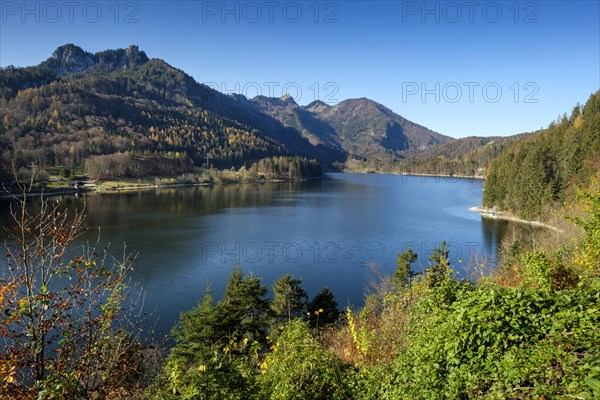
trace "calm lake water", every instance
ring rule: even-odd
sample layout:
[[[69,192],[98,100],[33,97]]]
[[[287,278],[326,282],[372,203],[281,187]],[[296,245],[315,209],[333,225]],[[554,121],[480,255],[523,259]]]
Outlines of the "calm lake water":
[[[510,227],[507,222],[482,220],[479,214],[470,212],[469,207],[481,204],[483,182],[479,180],[368,174],[330,174],[324,180],[289,183],[246,184],[168,189],[117,194],[88,195],[86,199],[66,197],[62,200],[70,207],[82,207],[85,201],[88,231],[80,240],[96,241],[99,232],[102,244],[110,242],[110,253],[119,259],[126,243],[126,252],[138,253],[132,277],[146,290],[145,307],[159,317],[157,334],[166,334],[177,320],[181,311],[194,307],[202,297],[205,288],[209,284],[218,299],[222,295],[231,267],[238,263],[243,270],[260,276],[268,287],[281,275],[287,273],[301,278],[310,297],[326,286],[332,290],[340,306],[361,306],[370,281],[378,274],[393,274],[396,255],[410,247],[419,254],[416,271],[427,269],[427,259],[442,240],[448,241],[454,266],[463,277],[472,278],[478,273],[474,266],[483,263],[494,264],[497,246]],[[6,203],[1,203],[0,223],[8,224]]]

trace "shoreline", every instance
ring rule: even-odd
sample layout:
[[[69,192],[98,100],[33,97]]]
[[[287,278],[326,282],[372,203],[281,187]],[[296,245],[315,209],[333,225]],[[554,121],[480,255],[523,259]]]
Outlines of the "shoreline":
[[[206,186],[212,186],[212,183],[177,183],[175,184],[160,185],[156,184],[142,185],[118,186],[114,186],[109,188],[105,188],[99,187],[91,188],[90,192],[101,194],[113,194],[123,192],[141,191],[148,190],[158,189],[163,188],[178,188],[183,187]]]
[[[467,175],[456,175],[438,174],[416,173],[394,173],[398,175],[413,176],[423,176],[430,177],[447,178],[468,179],[472,179],[485,180],[485,176]]]
[[[564,233],[564,231],[554,226],[544,223],[540,221],[528,220],[520,218],[513,216],[503,214],[503,212],[481,207],[480,206],[469,207],[469,211],[473,212],[480,213],[483,218],[504,220],[526,224],[534,226],[541,227],[553,230],[559,233]]]
[[[20,191],[12,192],[5,190],[0,190],[0,199],[11,199],[14,197],[18,198],[22,198],[25,196],[33,197],[50,196],[76,195],[80,193],[88,193],[90,190],[84,189],[78,190],[70,187],[68,188],[64,188],[40,189],[31,190],[30,192],[26,192]]]
[[[44,189],[35,189],[25,193],[21,191],[16,192],[0,191],[0,200],[7,200],[14,197],[21,198],[24,196],[35,197],[47,196],[50,197],[68,195],[91,194],[115,194],[117,193],[143,191],[161,189],[192,187],[207,187],[220,185],[239,184],[255,184],[272,183],[301,182],[316,179],[323,179],[323,177],[305,178],[294,180],[278,179],[255,181],[245,181],[225,180],[218,182],[204,182],[182,183],[162,184],[130,185],[103,187],[97,185],[89,186],[79,189],[71,187]]]
[[[340,172],[344,173],[367,174],[383,174],[392,175],[426,177],[442,178],[471,179],[485,180],[485,176],[469,175],[454,175],[442,174],[420,173],[413,173],[395,172],[373,171],[359,171],[345,170]]]

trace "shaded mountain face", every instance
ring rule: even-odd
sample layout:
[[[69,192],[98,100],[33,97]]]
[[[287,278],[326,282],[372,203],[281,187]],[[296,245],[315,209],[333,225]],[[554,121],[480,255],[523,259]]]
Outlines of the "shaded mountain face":
[[[159,59],[150,59],[137,46],[91,53],[71,44],[58,47],[47,60],[34,67],[20,68],[8,67],[0,70],[0,139],[4,159],[11,158],[20,166],[78,166],[89,156],[126,151],[141,153],[187,153],[198,165],[208,158],[213,164],[224,167],[242,165],[268,155],[297,155],[318,159],[326,168],[336,162],[343,162],[348,156],[376,158],[387,160],[401,158],[452,140],[403,118],[380,104],[368,99],[349,99],[332,107],[318,100],[304,107],[297,104],[292,97],[272,98],[260,96],[250,100],[241,95],[225,95],[197,82],[190,76]]]
[[[318,118],[318,115],[305,108],[300,106],[289,96],[285,96],[281,98],[269,98],[262,96],[258,96],[250,100],[260,111],[270,116],[280,122],[285,128],[292,129],[298,133],[312,145],[329,149],[334,152],[345,153],[345,151],[341,145],[337,133],[333,127],[326,122]]]
[[[452,138],[440,134],[405,119],[384,106],[366,98],[344,100],[335,106],[328,108],[318,105],[312,107],[315,111],[318,118],[330,124],[336,131],[345,150],[352,155],[363,157],[372,157],[384,160],[391,158],[402,158],[406,156],[453,140]]]

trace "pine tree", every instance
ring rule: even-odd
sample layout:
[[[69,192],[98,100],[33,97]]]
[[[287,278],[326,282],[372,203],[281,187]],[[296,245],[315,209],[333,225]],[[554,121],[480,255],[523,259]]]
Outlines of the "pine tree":
[[[449,278],[450,274],[450,269],[449,252],[446,241],[442,241],[441,246],[438,248],[434,249],[432,256],[427,259],[433,263],[427,270],[427,278],[430,287],[437,287],[445,280]]]
[[[286,321],[290,321],[301,316],[306,305],[307,297],[305,290],[301,286],[302,280],[291,275],[285,274],[276,281],[273,286],[273,292],[274,296],[270,307],[274,318],[274,322],[278,323]]]
[[[266,315],[268,309],[269,303],[264,297],[267,292],[267,288],[261,284],[261,278],[251,276],[245,277],[239,266],[235,266],[232,271],[228,281],[223,301],[217,304],[218,313],[220,314],[221,323],[228,337],[233,338],[245,337],[255,340],[262,340],[265,335]]]
[[[391,281],[392,287],[398,290],[402,288],[413,274],[410,269],[410,265],[418,259],[418,255],[410,248],[402,253],[397,255],[396,264],[397,262],[397,267]]]
[[[310,302],[308,305],[308,319],[310,326],[315,327],[323,326],[329,324],[335,323],[338,319],[340,315],[337,302],[332,292],[326,287],[319,292]]]

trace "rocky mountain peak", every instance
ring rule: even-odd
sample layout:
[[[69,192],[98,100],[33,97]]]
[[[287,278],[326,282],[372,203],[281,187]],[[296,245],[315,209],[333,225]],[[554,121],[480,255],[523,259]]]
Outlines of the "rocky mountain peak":
[[[143,64],[150,61],[145,52],[139,50],[139,47],[135,45],[131,45],[126,49],[107,50],[95,54],[96,60],[100,67],[109,70],[120,70],[132,68]]]
[[[307,110],[314,113],[320,114],[320,113],[328,111],[332,106],[320,100],[316,100],[303,107]]]
[[[92,54],[73,44],[67,44],[57,48],[50,57],[42,65],[50,69],[58,75],[65,75],[85,72],[89,70],[93,71],[100,70],[109,71],[121,70],[135,67],[143,64],[149,61],[148,56],[135,45],[131,45],[126,49],[107,50]]]
[[[280,100],[284,102],[285,103],[292,105],[296,105],[297,104],[293,98],[289,93],[287,93],[280,97]]]
[[[95,64],[94,56],[92,54],[85,51],[81,48],[73,44],[67,44],[57,48],[52,54],[50,58],[45,63],[49,68],[58,74],[78,73],[82,72],[91,66]]]

